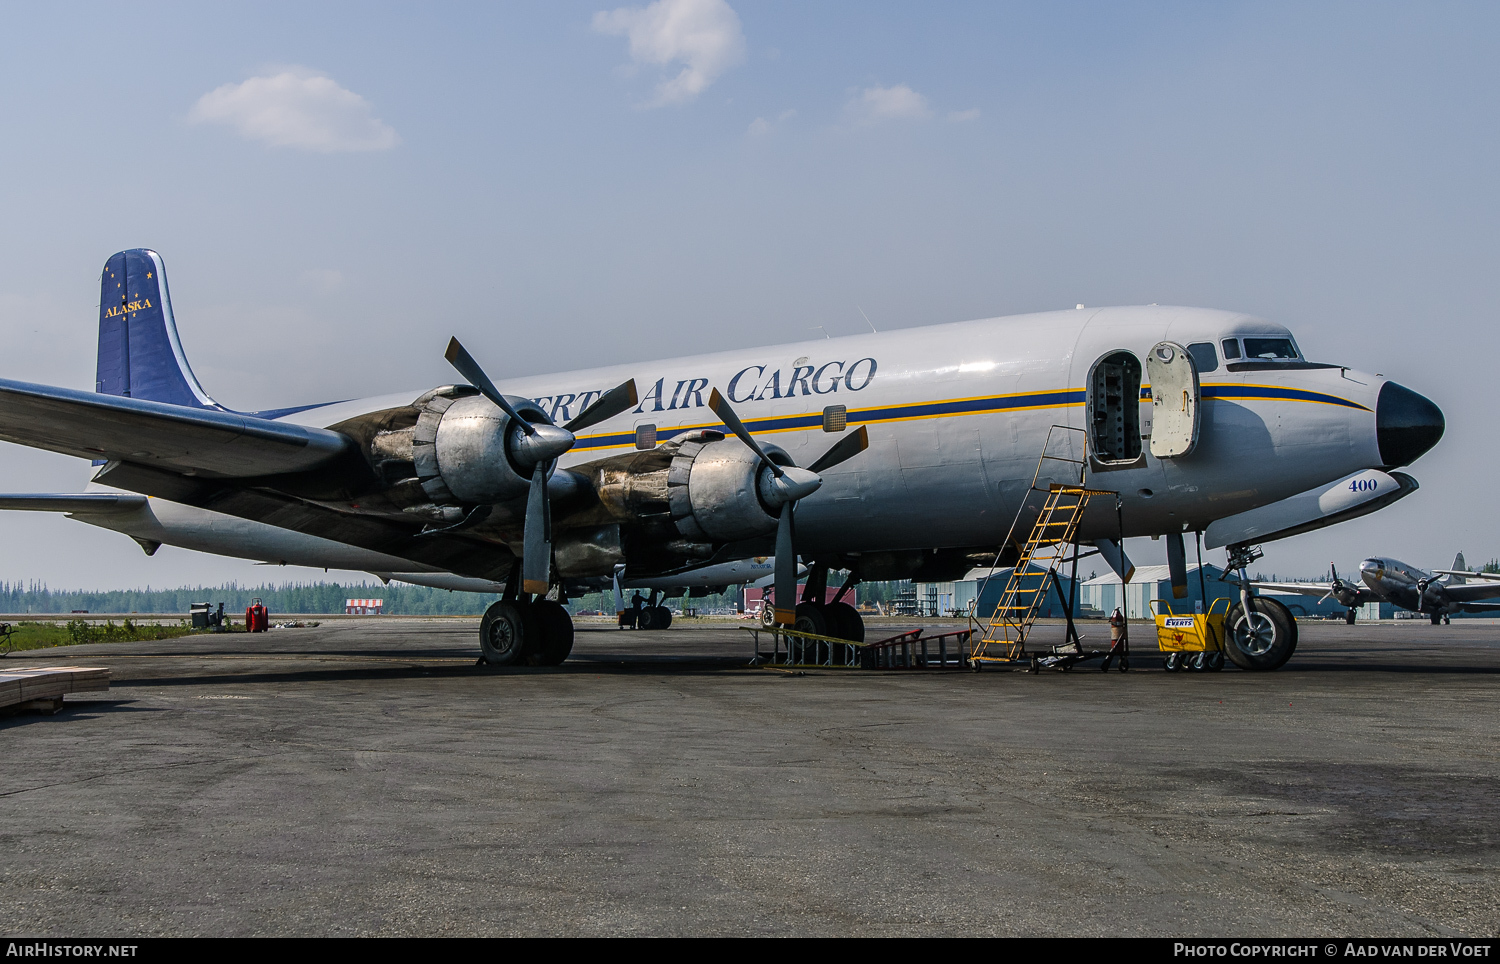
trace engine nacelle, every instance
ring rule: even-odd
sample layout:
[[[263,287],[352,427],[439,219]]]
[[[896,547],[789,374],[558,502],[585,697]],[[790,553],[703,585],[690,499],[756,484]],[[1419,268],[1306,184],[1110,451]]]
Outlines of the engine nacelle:
[[[530,482],[530,474],[514,464],[509,455],[506,436],[523,432],[501,409],[468,386],[449,386],[432,391],[415,402],[421,410],[411,435],[411,458],[422,489],[436,505],[481,505],[503,502],[526,495]],[[524,418],[548,424],[551,420],[533,403],[517,398],[511,403]]]
[[[594,473],[598,496],[615,518],[625,523],[670,524],[687,546],[738,541],[775,532],[778,515],[766,506],[758,490],[762,475],[768,474],[753,451],[737,439],[712,430],[690,432],[649,451],[600,462]],[[779,464],[792,465],[790,457],[778,446],[763,444],[768,456]]]

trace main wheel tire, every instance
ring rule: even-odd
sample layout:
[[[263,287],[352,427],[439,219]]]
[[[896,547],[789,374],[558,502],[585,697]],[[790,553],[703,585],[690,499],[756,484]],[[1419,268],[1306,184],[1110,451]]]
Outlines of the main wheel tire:
[[[829,636],[830,620],[825,607],[816,603],[799,603],[795,609],[795,622],[792,628],[800,632],[804,632],[822,636]]]
[[[1441,614],[1431,614],[1430,619],[1431,625],[1442,625],[1442,618]]]
[[[664,630],[670,627],[673,618],[671,610],[664,606],[659,606],[655,608],[655,617],[653,621],[653,628]]]
[[[865,634],[862,618],[856,609],[848,603],[838,602],[829,605],[824,608],[825,615],[829,623],[829,635],[855,642],[864,642]]]
[[[523,661],[538,642],[541,635],[540,625],[531,605],[508,600],[502,600],[489,607],[482,620],[480,639],[482,654],[486,663],[497,666],[514,665]]]
[[[639,630],[648,630],[657,628],[656,623],[656,607],[642,607],[637,614],[635,622],[635,628]]]
[[[1356,611],[1352,608],[1346,611],[1345,618],[1346,625],[1355,625],[1356,621]]]
[[[544,599],[534,602],[531,606],[540,630],[540,639],[533,656],[539,666],[556,666],[562,664],[569,656],[574,643],[574,627],[570,615],[562,605],[554,601]]]
[[[1254,602],[1255,609],[1253,620],[1248,618],[1243,606],[1237,603],[1230,609],[1226,617],[1225,652],[1229,659],[1242,669],[1254,671],[1267,671],[1279,668],[1292,656],[1297,644],[1297,625],[1285,606],[1273,600],[1258,596]]]

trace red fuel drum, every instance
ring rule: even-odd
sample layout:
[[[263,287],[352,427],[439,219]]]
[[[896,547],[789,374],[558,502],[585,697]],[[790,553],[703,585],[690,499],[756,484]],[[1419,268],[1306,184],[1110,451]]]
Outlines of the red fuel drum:
[[[257,598],[246,611],[246,626],[247,632],[263,632],[268,630],[268,610]]]

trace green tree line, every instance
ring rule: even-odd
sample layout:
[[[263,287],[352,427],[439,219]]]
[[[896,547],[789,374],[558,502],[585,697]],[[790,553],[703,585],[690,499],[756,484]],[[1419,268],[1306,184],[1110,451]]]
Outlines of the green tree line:
[[[0,612],[11,614],[53,614],[86,611],[93,613],[148,613],[187,614],[192,603],[224,604],[226,613],[242,614],[254,598],[260,598],[274,617],[280,614],[324,614],[344,612],[346,598],[383,598],[385,613],[404,615],[480,615],[496,599],[494,595],[451,591],[393,583],[388,585],[326,583],[244,586],[234,583],[211,587],[199,586],[169,589],[85,590],[56,590],[42,583],[0,582]]]
[[[284,614],[326,614],[343,612],[347,598],[383,598],[386,615],[480,615],[498,596],[490,594],[460,592],[394,583],[387,585],[323,583],[247,586],[231,583],[218,586],[198,586],[167,589],[81,590],[55,590],[40,582],[0,582],[0,614],[67,614],[77,612],[108,614],[154,613],[186,615],[193,603],[224,604],[226,613],[242,614],[255,598],[261,599],[273,617]],[[736,608],[742,596],[732,588],[724,594],[698,598],[662,600],[677,607],[679,602],[705,612]],[[862,583],[856,588],[857,603],[890,602],[909,583]],[[613,592],[593,593],[570,601],[569,609],[614,612]]]

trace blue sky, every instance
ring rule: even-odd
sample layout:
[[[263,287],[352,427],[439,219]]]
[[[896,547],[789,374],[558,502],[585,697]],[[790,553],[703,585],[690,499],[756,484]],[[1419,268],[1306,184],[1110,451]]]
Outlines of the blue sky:
[[[1447,439],[1414,468],[1423,490],[1377,516],[1270,547],[1266,570],[1312,573],[1380,551],[1430,566],[1500,556],[1500,522],[1472,506],[1497,468],[1489,443],[1497,270],[1497,7],[1478,4],[805,4],[702,1],[689,30],[657,28],[647,5],[138,5],[10,6],[1,65],[0,318],[7,376],[79,387],[92,385],[98,269],[114,250],[150,245],[166,257],[184,343],[203,382],[226,405],[255,409],[449,381],[441,347],[457,332],[499,376],[806,337],[819,324],[834,334],[863,330],[860,305],[882,330],[1081,304],[1179,303],[1244,310],[1288,324],[1312,357],[1386,373],[1439,402],[1450,420]],[[0,516],[10,546],[0,578],[42,578],[58,586],[112,586],[260,577],[249,565],[166,549],[148,562],[128,540],[58,518]],[[86,474],[74,461],[6,446],[0,489],[74,489]]]

